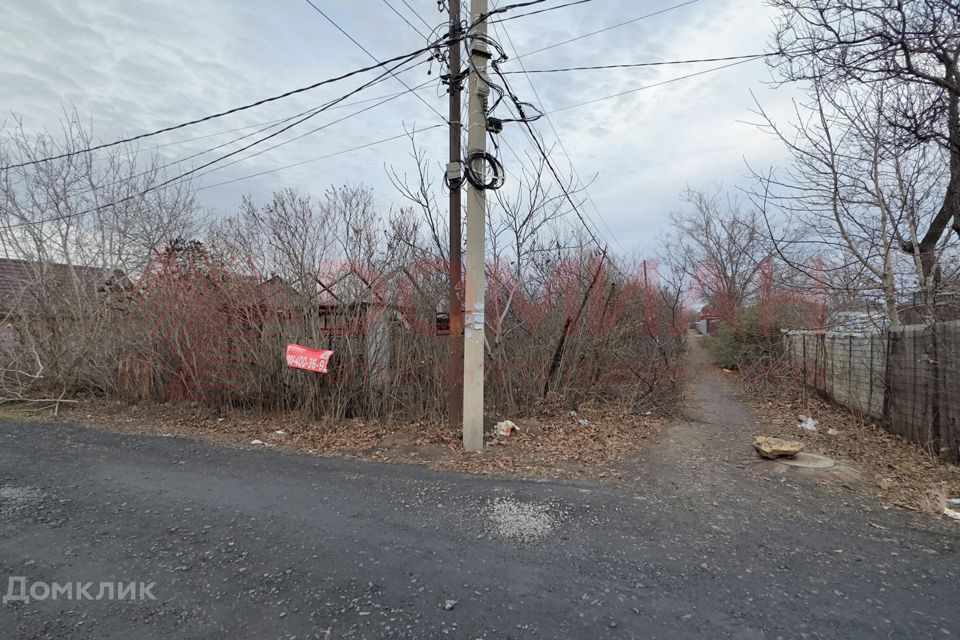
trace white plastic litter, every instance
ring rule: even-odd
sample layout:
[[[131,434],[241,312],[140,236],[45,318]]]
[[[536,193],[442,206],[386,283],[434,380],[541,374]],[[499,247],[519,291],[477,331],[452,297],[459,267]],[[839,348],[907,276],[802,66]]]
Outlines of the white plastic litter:
[[[255,439],[250,442],[251,445],[262,445],[264,444],[263,441],[262,441],[258,439]]]
[[[798,426],[803,429],[808,431],[813,432],[817,431],[818,422],[811,417],[802,415],[798,419]]]
[[[831,436],[839,434],[837,433],[839,432],[835,429],[830,428],[832,429],[828,429],[827,434]]]
[[[286,433],[284,430],[280,429],[280,430],[273,431],[275,435],[282,436],[286,434]]]
[[[518,426],[514,422],[507,420],[496,424],[494,428],[494,433],[499,437],[506,437],[515,432],[519,432],[520,430]]]

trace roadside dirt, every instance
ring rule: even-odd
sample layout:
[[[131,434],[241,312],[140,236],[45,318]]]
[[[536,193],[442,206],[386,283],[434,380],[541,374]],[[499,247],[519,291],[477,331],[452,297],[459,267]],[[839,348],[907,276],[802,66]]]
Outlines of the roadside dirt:
[[[28,412],[11,407],[0,407],[0,416],[14,420],[79,425],[121,433],[191,438],[244,448],[269,448],[318,455],[426,465],[434,469],[479,474],[504,474],[535,477],[620,477],[622,462],[661,432],[666,420],[650,415],[638,415],[626,406],[586,404],[574,411],[558,411],[534,417],[510,418],[520,429],[508,437],[495,438],[491,428],[500,418],[488,418],[485,427],[487,448],[480,454],[462,453],[459,435],[440,423],[382,423],[348,420],[333,424],[289,414],[267,414],[238,411],[219,411],[197,402],[137,405],[119,401],[86,398],[78,404],[62,408],[59,414]]]
[[[877,495],[885,506],[895,506],[941,516],[948,497],[960,497],[960,467],[948,463],[919,446],[890,433],[880,424],[832,402],[800,384],[782,384],[762,389],[746,385],[752,404],[762,419],[762,435],[778,435],[803,442],[807,450],[849,463],[861,471],[871,493]],[[816,432],[803,429],[799,423],[802,415],[816,420]]]

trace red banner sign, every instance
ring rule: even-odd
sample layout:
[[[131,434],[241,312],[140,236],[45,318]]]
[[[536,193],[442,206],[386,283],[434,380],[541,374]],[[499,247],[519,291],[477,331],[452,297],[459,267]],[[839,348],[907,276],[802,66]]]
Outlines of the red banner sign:
[[[329,361],[334,352],[330,350],[318,350],[312,349],[296,344],[288,344],[286,350],[286,362],[288,366],[292,367],[320,373],[327,373]]]

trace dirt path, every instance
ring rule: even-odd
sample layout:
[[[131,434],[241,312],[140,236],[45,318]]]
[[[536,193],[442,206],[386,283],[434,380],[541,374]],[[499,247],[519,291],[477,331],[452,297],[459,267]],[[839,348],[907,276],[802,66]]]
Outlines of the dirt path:
[[[754,434],[757,417],[745,401],[742,390],[732,381],[725,380],[723,373],[709,363],[708,356],[697,337],[690,337],[688,341],[691,384],[683,418],[670,426],[663,437],[645,456],[649,461],[647,478],[658,478],[676,486],[689,497],[697,495],[715,496],[719,493],[728,493],[741,482],[729,476],[754,460],[749,446]]]
[[[827,470],[800,469],[759,459],[752,449],[753,438],[768,431],[750,405],[740,381],[710,364],[707,352],[697,336],[689,338],[690,391],[683,417],[672,424],[657,443],[643,451],[631,464],[641,484],[650,488],[650,494],[706,513],[735,509],[744,517],[762,519],[788,511],[799,519],[813,519],[817,522],[843,521],[874,528],[886,526],[879,521],[888,520],[891,527],[957,536],[958,528],[929,517],[900,510],[884,510],[856,469],[839,462],[835,468]]]

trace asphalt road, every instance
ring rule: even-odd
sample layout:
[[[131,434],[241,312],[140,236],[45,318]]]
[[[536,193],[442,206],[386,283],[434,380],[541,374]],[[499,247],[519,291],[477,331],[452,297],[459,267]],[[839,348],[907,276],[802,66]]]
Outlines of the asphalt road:
[[[437,474],[418,467],[332,460],[267,451],[234,450],[181,439],[119,435],[79,428],[0,423],[0,585],[15,575],[36,582],[155,582],[153,601],[51,600],[0,604],[0,638],[844,638],[947,638],[960,636],[958,528],[896,510],[884,511],[868,498],[787,470],[754,465],[739,438],[751,417],[722,379],[709,375],[697,382],[699,414],[671,429],[660,442],[628,465],[627,479],[616,482],[537,482]]]

